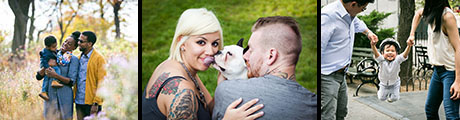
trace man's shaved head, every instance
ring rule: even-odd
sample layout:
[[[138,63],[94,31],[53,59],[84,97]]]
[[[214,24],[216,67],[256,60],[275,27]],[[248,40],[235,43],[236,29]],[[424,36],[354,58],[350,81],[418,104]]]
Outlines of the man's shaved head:
[[[277,49],[282,57],[282,59],[285,59],[289,61],[288,65],[289,64],[295,65],[297,63],[301,50],[301,37],[298,26],[297,22],[293,18],[289,17],[279,16],[275,16],[271,17],[259,18],[252,28],[252,33],[260,33],[261,39],[256,43],[266,49],[273,48]]]

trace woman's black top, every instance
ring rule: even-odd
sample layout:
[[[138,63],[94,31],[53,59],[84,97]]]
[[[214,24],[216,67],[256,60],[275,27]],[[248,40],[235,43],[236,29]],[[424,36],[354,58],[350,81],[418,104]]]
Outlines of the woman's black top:
[[[158,96],[161,90],[169,81],[174,79],[176,78],[180,78],[185,79],[184,77],[180,76],[173,76],[175,77],[171,77],[164,81],[155,95],[158,95],[152,98],[146,98],[146,92],[145,92],[147,89],[144,90],[142,97],[142,119],[145,120],[163,120],[167,119],[167,117],[161,113],[161,112],[158,106],[157,99]],[[211,114],[205,109],[204,108],[204,103],[198,102],[199,104],[198,112],[197,115],[199,120],[211,120]]]

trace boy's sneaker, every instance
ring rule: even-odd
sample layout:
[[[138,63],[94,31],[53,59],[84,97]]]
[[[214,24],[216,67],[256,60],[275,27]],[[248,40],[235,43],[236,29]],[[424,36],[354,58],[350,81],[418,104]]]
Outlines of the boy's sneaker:
[[[64,86],[55,80],[53,80],[51,84],[51,86],[55,88],[60,88]]]
[[[387,99],[387,102],[392,103],[393,101],[389,99]]]
[[[392,103],[398,100],[399,99],[392,101],[394,100],[388,99],[387,98],[387,102]]]
[[[41,98],[47,101],[49,100],[49,98],[46,92],[41,92],[39,95]]]

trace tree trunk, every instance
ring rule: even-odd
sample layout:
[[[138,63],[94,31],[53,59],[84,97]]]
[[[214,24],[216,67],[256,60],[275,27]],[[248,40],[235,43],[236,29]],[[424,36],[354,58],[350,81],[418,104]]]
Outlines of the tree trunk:
[[[411,27],[412,19],[414,15],[415,8],[415,4],[414,0],[399,0],[400,8],[399,23],[398,28],[397,39],[401,46],[401,51],[404,51],[407,45],[406,41],[409,36]],[[412,52],[410,52],[410,53],[407,60],[401,64],[401,70],[399,75],[401,76],[401,80],[403,81],[407,81],[408,79],[412,77]],[[401,82],[401,85],[405,85],[407,83],[405,82]]]
[[[34,22],[35,18],[34,14],[35,16],[35,4],[34,0],[32,0],[32,7],[31,5],[32,9],[32,14],[30,18],[31,23],[30,24],[29,29],[28,40],[29,38],[29,43],[33,41],[33,33],[35,29]]]
[[[20,57],[18,51],[21,51],[25,49],[25,45],[26,33],[28,17],[29,7],[32,0],[8,0],[8,3],[13,12],[15,16],[14,30],[13,41],[12,47],[13,57]]]
[[[72,8],[70,9],[74,10],[69,21],[68,20],[66,24],[65,25],[64,27],[64,17],[62,11],[62,6],[63,2],[60,2],[58,5],[59,9],[59,13],[60,15],[57,20],[58,20],[58,23],[60,30],[61,37],[59,39],[59,43],[62,44],[63,38],[68,29],[68,28],[70,25],[72,21],[73,21],[81,7],[82,3],[79,2],[77,8],[76,10],[75,8],[75,10]]]
[[[99,4],[100,8],[99,12],[100,10],[100,17],[102,20],[106,20],[104,18],[105,11],[104,13],[104,7],[103,0],[100,0],[98,4]]]
[[[119,12],[121,5],[121,3],[124,1],[122,0],[118,0],[114,2],[113,5],[114,19],[116,30],[116,38],[119,39],[120,37],[120,21],[118,16],[119,16],[118,12]]]

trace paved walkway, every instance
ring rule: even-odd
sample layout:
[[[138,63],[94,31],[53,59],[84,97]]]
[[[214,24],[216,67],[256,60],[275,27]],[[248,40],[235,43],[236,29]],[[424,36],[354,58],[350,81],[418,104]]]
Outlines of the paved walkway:
[[[358,97],[353,97],[357,86],[356,84],[348,84],[348,99],[349,97],[348,106],[348,114],[346,118],[348,120],[366,120],[370,119],[377,120],[390,120],[394,119],[403,120],[421,120],[426,119],[424,110],[424,106],[427,94],[427,91],[405,92],[400,94],[400,100],[390,103],[383,101],[378,100],[377,95],[376,97],[377,89],[373,86],[365,86],[360,89]],[[441,105],[439,112],[441,119],[445,119],[444,114],[443,106]]]

